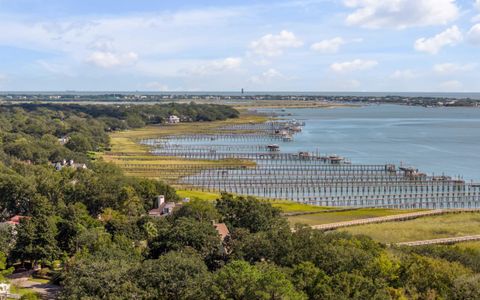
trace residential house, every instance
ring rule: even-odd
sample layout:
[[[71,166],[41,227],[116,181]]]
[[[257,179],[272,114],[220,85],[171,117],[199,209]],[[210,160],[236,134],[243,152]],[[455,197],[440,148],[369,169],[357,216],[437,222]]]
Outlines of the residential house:
[[[87,165],[83,163],[75,163],[74,160],[70,160],[68,161],[64,159],[64,160],[60,162],[52,163],[52,164],[58,172],[59,171],[64,167],[69,167],[77,169],[87,169]]]
[[[174,115],[170,115],[168,121],[169,124],[173,124],[180,123],[180,118]]]
[[[181,203],[169,202],[165,202],[165,198],[162,194],[157,197],[157,203],[156,208],[152,209],[148,212],[148,215],[154,217],[162,217],[170,215],[177,209],[181,207],[182,205]]]

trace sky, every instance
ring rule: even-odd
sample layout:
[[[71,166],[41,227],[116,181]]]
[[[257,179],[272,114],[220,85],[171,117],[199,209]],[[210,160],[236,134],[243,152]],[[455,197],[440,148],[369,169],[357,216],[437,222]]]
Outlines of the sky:
[[[230,0],[226,1],[212,0],[165,1],[137,0],[0,0],[0,91],[237,91],[243,88],[247,91],[302,91],[427,92],[480,92],[480,0],[298,0],[286,1]]]

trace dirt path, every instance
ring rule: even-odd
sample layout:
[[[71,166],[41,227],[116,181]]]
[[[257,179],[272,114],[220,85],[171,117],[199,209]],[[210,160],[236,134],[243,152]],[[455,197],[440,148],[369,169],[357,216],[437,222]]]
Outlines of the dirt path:
[[[42,283],[33,281],[28,278],[22,277],[24,278],[17,278],[12,280],[11,283],[19,287],[30,289],[35,292],[39,294],[42,298],[43,299],[47,300],[56,299],[57,295],[61,288],[59,286],[47,283]]]
[[[403,246],[420,246],[424,245],[445,244],[449,244],[463,242],[480,240],[480,235],[473,235],[469,236],[455,237],[448,238],[444,238],[425,240],[406,242],[395,243],[392,245]]]

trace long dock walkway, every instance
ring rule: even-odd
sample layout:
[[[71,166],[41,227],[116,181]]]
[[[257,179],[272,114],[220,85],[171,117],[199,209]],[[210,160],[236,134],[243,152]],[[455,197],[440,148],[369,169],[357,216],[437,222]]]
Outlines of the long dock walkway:
[[[420,246],[424,245],[445,244],[449,244],[462,242],[471,241],[475,241],[480,240],[480,235],[473,235],[469,236],[453,237],[448,238],[444,238],[425,240],[406,242],[395,243],[392,245],[401,246]]]
[[[317,225],[313,225],[312,228],[314,229],[327,231],[328,230],[334,230],[340,228],[362,225],[378,223],[390,222],[397,221],[404,221],[417,218],[431,216],[446,214],[450,213],[473,212],[479,212],[480,210],[476,209],[440,209],[436,210],[432,210],[409,213],[387,216],[362,219],[342,222],[333,223]]]

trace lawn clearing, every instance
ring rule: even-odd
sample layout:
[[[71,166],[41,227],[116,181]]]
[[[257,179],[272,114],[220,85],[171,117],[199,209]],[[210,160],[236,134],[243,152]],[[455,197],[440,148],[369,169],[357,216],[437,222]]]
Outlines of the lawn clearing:
[[[407,221],[364,225],[339,229],[354,234],[364,234],[369,236],[378,241],[385,243],[392,243],[413,241],[462,236],[475,235],[480,234],[480,213],[457,213],[453,214],[448,214],[437,216],[425,217]]]
[[[305,204],[291,201],[281,200],[272,200],[271,202],[273,206],[279,208],[285,213],[302,213],[319,212],[331,209],[334,209],[331,207],[324,207]]]
[[[367,208],[359,209],[342,211],[330,212],[323,212],[315,214],[310,214],[294,216],[288,217],[289,221],[291,225],[298,223],[310,225],[318,225],[325,224],[363,219],[377,217],[400,214],[406,213],[413,212],[412,210],[403,210],[385,209]],[[327,210],[324,207],[323,210]]]
[[[205,192],[192,190],[177,190],[177,194],[182,198],[188,198],[193,199],[197,198],[202,200],[213,201],[220,198],[220,194],[216,193]]]

